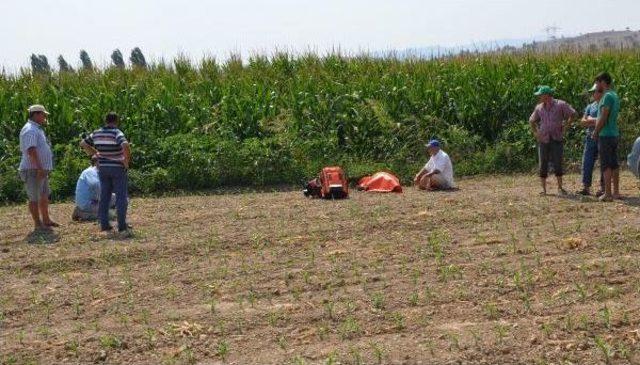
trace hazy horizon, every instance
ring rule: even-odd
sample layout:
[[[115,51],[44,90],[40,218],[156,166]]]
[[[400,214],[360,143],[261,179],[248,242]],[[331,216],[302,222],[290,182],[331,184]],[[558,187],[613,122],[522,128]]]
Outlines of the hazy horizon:
[[[586,3],[582,1],[483,1],[460,0],[447,2],[404,0],[393,2],[378,0],[326,1],[319,3],[310,1],[276,0],[269,3],[245,0],[233,2],[194,0],[179,2],[164,0],[113,0],[109,2],[74,0],[34,0],[5,4],[5,10],[0,17],[0,66],[10,71],[29,66],[29,58],[32,53],[46,55],[52,67],[57,68],[57,58],[60,54],[75,68],[79,63],[79,50],[85,49],[97,65],[109,65],[111,51],[119,48],[127,61],[131,48],[140,47],[149,61],[169,60],[181,54],[196,60],[208,55],[222,60],[232,53],[246,57],[256,53],[268,55],[280,50],[296,53],[310,51],[324,54],[336,48],[347,54],[434,47],[452,47],[509,40],[528,40],[546,37],[545,27],[559,26],[556,36],[570,36],[596,31],[634,29],[640,28],[640,4],[630,0]]]

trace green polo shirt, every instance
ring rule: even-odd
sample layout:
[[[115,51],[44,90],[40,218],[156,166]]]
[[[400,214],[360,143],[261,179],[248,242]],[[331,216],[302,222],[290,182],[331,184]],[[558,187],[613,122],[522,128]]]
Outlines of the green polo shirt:
[[[600,137],[619,137],[619,131],[617,123],[618,116],[620,108],[620,103],[619,98],[616,92],[612,90],[608,90],[605,94],[600,101],[598,107],[599,112],[601,113],[603,107],[607,107],[609,111],[608,119],[605,125],[602,129],[599,134]]]

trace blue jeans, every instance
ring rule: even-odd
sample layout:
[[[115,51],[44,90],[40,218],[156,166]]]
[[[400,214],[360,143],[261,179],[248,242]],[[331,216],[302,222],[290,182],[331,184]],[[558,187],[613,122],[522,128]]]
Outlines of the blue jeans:
[[[587,187],[591,187],[592,183],[592,176],[595,164],[598,158],[598,142],[592,139],[590,135],[585,136],[583,156],[582,167],[582,180],[583,186]],[[602,175],[600,181],[602,187]]]
[[[127,229],[126,217],[128,202],[128,180],[127,171],[122,167],[98,167],[98,173],[101,187],[98,211],[98,217],[100,225],[103,230],[110,228],[109,221],[109,205],[111,198],[111,194],[115,192],[116,200],[115,204],[116,208],[118,225],[118,229],[122,231]]]

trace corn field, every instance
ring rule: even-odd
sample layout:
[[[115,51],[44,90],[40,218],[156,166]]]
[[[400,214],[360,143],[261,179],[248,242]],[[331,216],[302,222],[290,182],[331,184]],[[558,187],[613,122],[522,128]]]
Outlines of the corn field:
[[[357,57],[278,54],[272,57],[255,57],[244,62],[235,57],[222,64],[208,58],[195,65],[185,59],[151,65],[146,69],[117,68],[14,75],[0,74],[0,202],[15,202],[25,198],[16,172],[19,161],[18,134],[27,117],[26,110],[31,103],[42,103],[51,111],[47,133],[54,146],[56,168],[51,177],[53,198],[62,199],[72,196],[77,176],[89,161],[78,146],[80,136],[100,126],[106,113],[113,110],[122,116],[121,127],[132,144],[133,156],[130,187],[133,192],[160,193],[181,190],[213,189],[226,186],[255,186],[277,184],[296,184],[328,164],[342,164],[352,178],[381,169],[393,170],[406,181],[427,160],[422,145],[433,136],[443,140],[458,175],[501,172],[529,171],[536,166],[535,144],[526,122],[536,102],[533,91],[540,83],[556,87],[557,95],[581,112],[588,102],[587,90],[598,72],[606,70],[614,76],[614,87],[622,98],[621,127],[624,134],[620,153],[625,155],[638,132],[635,126],[640,110],[640,50],[593,53],[470,55],[437,60],[387,59],[364,56]],[[579,161],[584,130],[576,125],[569,133],[566,150],[569,163]]]

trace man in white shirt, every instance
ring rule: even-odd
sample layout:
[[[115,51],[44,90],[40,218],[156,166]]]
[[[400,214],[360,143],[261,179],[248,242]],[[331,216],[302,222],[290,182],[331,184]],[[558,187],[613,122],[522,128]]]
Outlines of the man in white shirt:
[[[426,164],[414,178],[414,182],[419,189],[431,191],[434,190],[445,190],[454,188],[453,169],[451,161],[448,155],[440,149],[440,141],[433,139],[426,146],[428,152],[431,157]]]
[[[60,226],[49,217],[49,175],[53,168],[53,155],[50,142],[45,133],[43,127],[47,125],[47,120],[49,113],[43,105],[33,105],[28,108],[29,119],[21,130],[19,138],[20,142],[20,148],[22,155],[19,167],[19,171],[20,177],[24,183],[27,195],[29,199],[29,210],[33,219],[36,230],[43,229],[50,229],[50,227],[56,227]]]

